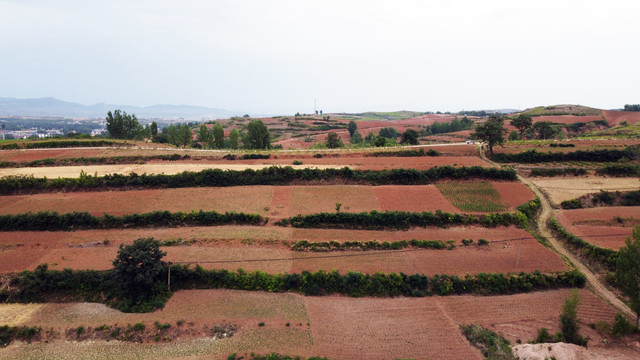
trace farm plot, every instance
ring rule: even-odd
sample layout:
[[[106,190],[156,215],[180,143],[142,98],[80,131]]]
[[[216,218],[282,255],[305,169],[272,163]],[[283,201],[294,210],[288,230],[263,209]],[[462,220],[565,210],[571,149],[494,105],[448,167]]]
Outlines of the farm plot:
[[[395,186],[383,186],[375,187],[375,194],[382,210],[394,210],[418,212],[427,211],[431,211],[439,209],[446,212],[456,212],[459,210],[450,203],[434,185],[414,186]]]
[[[381,210],[376,197],[372,186],[293,186],[291,192],[291,202],[290,213],[295,215],[300,214],[310,214],[322,212],[336,212],[336,203],[341,203],[341,211],[348,212],[359,212],[375,210]]]
[[[332,358],[363,359],[378,359],[401,358],[426,359],[444,358],[459,359],[482,359],[480,352],[471,346],[462,335],[456,323],[450,317],[443,313],[437,298],[423,299],[379,299],[369,298],[357,299],[331,296],[323,298],[309,297],[305,298],[306,307],[312,324],[311,329],[314,341],[313,352]]]
[[[501,202],[511,210],[515,210],[517,207],[535,199],[535,195],[526,185],[520,182],[491,182],[491,184],[498,192],[501,198]]]
[[[137,164],[105,165],[77,166],[44,167],[30,168],[10,168],[0,169],[0,177],[16,175],[32,175],[36,177],[59,178],[72,178],[79,177],[82,171],[88,174],[93,175],[103,176],[107,174],[129,174],[133,172],[140,174],[164,174],[171,175],[187,171],[197,172],[208,169],[235,170],[239,170],[252,169],[257,170],[272,166],[271,164],[230,164],[208,163],[210,164],[178,162],[169,164],[163,163]],[[344,166],[328,165],[317,165],[313,166],[291,165],[294,169],[313,168],[323,169],[330,168],[340,168]]]
[[[632,235],[633,226],[640,223],[640,207],[599,207],[595,208],[568,210],[564,210],[558,213],[557,220],[570,232],[588,242],[601,247],[617,250],[625,244],[624,240]]]
[[[626,191],[637,190],[640,186],[640,179],[636,178],[613,178],[593,176],[587,177],[555,178],[532,178],[529,180],[547,194],[553,206],[558,207],[562,201],[569,200],[580,197],[587,194],[596,193],[601,190],[612,191]]]
[[[507,207],[502,203],[500,194],[492,184],[488,182],[447,182],[436,184],[436,187],[441,191],[445,198],[449,200],[454,206],[464,212],[499,212],[506,211]]]
[[[203,210],[208,211],[214,210],[220,212],[230,211],[252,213],[265,215],[271,202],[272,186],[238,186],[240,187],[160,189],[100,192],[46,193],[42,194],[7,196],[3,197],[3,203],[0,207],[0,214],[9,214],[24,213],[32,211],[55,211],[62,213],[77,211],[86,211],[95,215],[101,215],[105,213],[116,215],[150,212],[157,210],[177,212],[182,211],[186,212]]]

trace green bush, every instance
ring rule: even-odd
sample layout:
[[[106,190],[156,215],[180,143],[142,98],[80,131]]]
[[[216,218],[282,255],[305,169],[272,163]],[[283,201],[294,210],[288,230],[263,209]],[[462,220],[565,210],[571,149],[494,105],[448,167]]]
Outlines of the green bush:
[[[587,242],[566,230],[557,220],[551,218],[550,222],[551,228],[556,231],[558,235],[574,247],[583,251],[585,256],[586,256],[592,260],[598,262],[610,271],[615,271],[618,254],[617,251],[610,249],[602,248]]]
[[[637,147],[631,146],[621,150],[610,149],[585,151],[581,150],[573,152],[561,153],[563,152],[548,152],[544,153],[533,150],[529,150],[522,152],[513,154],[503,153],[498,153],[494,155],[493,160],[497,162],[506,163],[532,163],[555,162],[581,161],[594,162],[617,162],[622,160],[635,158],[637,151]]]
[[[579,176],[584,175],[588,172],[583,168],[573,168],[565,167],[563,168],[533,168],[530,172],[530,176],[535,177],[550,177],[571,175],[572,176]]]
[[[631,334],[634,330],[634,326],[627,320],[623,314],[617,313],[615,316],[612,331],[612,335],[617,338]]]
[[[569,200],[566,200],[561,202],[561,204],[560,204],[563,209],[576,209],[583,208],[583,205],[580,199],[573,199]]]

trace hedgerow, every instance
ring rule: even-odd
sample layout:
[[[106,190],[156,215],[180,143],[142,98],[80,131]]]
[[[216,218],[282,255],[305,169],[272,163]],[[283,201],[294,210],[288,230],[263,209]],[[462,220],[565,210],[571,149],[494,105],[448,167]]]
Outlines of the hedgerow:
[[[549,222],[553,230],[554,230],[565,240],[576,248],[582,250],[585,256],[594,261],[602,265],[610,271],[615,271],[618,254],[615,250],[603,248],[592,244],[569,232],[555,219],[551,219]]]
[[[399,296],[420,297],[435,295],[471,294],[488,295],[513,294],[547,289],[583,287],[586,281],[584,275],[575,270],[544,274],[537,271],[533,273],[503,273],[467,275],[463,277],[452,275],[438,274],[429,279],[426,275],[418,274],[411,275],[391,273],[364,274],[357,272],[340,273],[336,271],[329,272],[325,271],[277,274],[269,274],[261,271],[247,272],[241,269],[237,271],[221,270],[207,270],[199,266],[192,268],[186,265],[171,265],[171,285],[173,291],[180,289],[229,289],[253,291],[284,292],[297,292],[305,295],[316,296],[335,294],[341,294],[356,297],[368,296],[379,297],[395,297]],[[118,280],[114,276],[114,271],[73,270],[67,269],[60,271],[48,270],[47,265],[41,265],[33,272],[25,271],[13,277],[11,293],[5,292],[0,295],[0,301],[9,302],[40,302],[53,299],[58,296],[63,299],[72,297],[93,301],[102,301],[115,306],[124,299],[118,298]],[[151,311],[154,307],[137,305],[123,310]],[[167,299],[158,297],[153,300],[159,302],[155,307],[162,307],[161,301]]]
[[[311,242],[304,240],[294,242],[291,246],[291,250],[296,251],[328,252],[333,251],[360,250],[397,250],[404,249],[409,247],[429,249],[443,249],[448,246],[443,240],[419,240],[413,239],[409,241],[405,240],[390,242],[387,241],[381,242],[375,240],[365,241],[353,241],[339,242],[335,241],[323,242]]]
[[[79,147],[93,147],[116,146],[121,146],[134,145],[122,142],[118,142],[107,140],[87,140],[83,141],[79,140],[62,140],[58,141],[45,141],[23,142],[16,142],[2,145],[1,150],[19,149],[24,148],[28,149],[43,148],[56,148]]]
[[[407,229],[411,227],[426,227],[430,226],[443,227],[458,225],[479,225],[487,227],[516,225],[525,226],[528,220],[526,215],[522,212],[510,213],[498,213],[475,215],[443,212],[439,209],[434,212],[415,212],[393,211],[378,212],[374,210],[370,212],[352,213],[343,212],[329,213],[325,212],[316,214],[294,216],[287,219],[282,219],[274,224],[281,226],[290,226],[298,228],[334,228],[357,229]]]
[[[86,229],[101,229],[155,227],[200,226],[207,226],[225,224],[261,224],[266,220],[261,215],[229,212],[223,214],[213,211],[181,212],[157,211],[146,213],[117,216],[106,214],[100,217],[92,215],[87,212],[76,212],[60,214],[56,212],[43,212],[8,215],[0,215],[0,231],[52,231]]]
[[[568,175],[573,176],[579,176],[584,175],[588,172],[583,168],[573,168],[566,167],[562,168],[534,168],[530,170],[530,176],[537,177],[547,177],[564,176]]]
[[[182,156],[178,154],[163,155],[141,156],[126,156],[104,157],[91,157],[69,158],[63,158],[55,159],[51,158],[35,160],[27,162],[0,162],[0,168],[34,167],[49,166],[82,165],[109,164],[140,163],[155,160],[173,161],[191,159],[190,155],[186,154]]]
[[[539,152],[534,149],[514,154],[502,153],[498,153],[494,155],[493,160],[497,162],[506,163],[531,163],[554,162],[579,161],[598,162],[616,162],[625,159],[632,159],[637,156],[638,150],[638,146],[631,146],[622,150],[610,149],[590,150],[588,151],[580,150],[573,152],[561,153],[563,152]]]
[[[412,157],[433,156],[441,156],[440,152],[433,149],[429,149],[426,153],[423,147],[418,150],[410,150],[388,151],[381,151],[369,153],[366,153],[366,156],[371,157]]]
[[[479,166],[467,167],[455,167],[449,166],[435,167],[427,170],[397,169],[377,171],[369,170],[353,170],[347,167],[340,169],[298,169],[275,166],[258,170],[248,169],[243,171],[212,169],[195,172],[186,171],[175,175],[155,174],[149,175],[132,173],[128,175],[113,174],[100,177],[84,174],[77,178],[60,178],[56,179],[36,178],[32,176],[8,176],[0,179],[0,194],[10,194],[26,192],[91,189],[126,188],[165,188],[242,186],[257,185],[286,185],[303,182],[339,180],[352,183],[375,185],[417,185],[430,184],[438,180],[449,179],[471,179],[476,178],[498,180],[516,180],[516,171],[511,169],[484,168]]]
[[[597,169],[596,170],[596,174],[601,175],[606,175],[620,177],[629,177],[636,176],[640,175],[640,167],[636,164],[610,164]]]

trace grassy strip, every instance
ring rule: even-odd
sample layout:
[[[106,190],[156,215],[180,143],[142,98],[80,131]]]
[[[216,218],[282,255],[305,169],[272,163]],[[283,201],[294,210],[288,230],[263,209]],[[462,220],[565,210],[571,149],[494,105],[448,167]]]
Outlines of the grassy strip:
[[[577,249],[582,250],[585,256],[586,256],[591,260],[596,262],[602,265],[610,271],[615,271],[618,254],[617,251],[600,247],[587,242],[566,230],[556,219],[551,219],[549,223],[553,229],[566,241]]]
[[[231,289],[253,291],[284,292],[296,292],[306,295],[317,296],[335,294],[340,294],[356,297],[368,296],[381,297],[393,297],[400,296],[421,297],[435,295],[444,296],[458,294],[501,295],[560,288],[583,287],[586,281],[584,275],[576,270],[556,272],[552,274],[543,274],[538,271],[531,273],[502,273],[467,275],[462,278],[456,275],[437,274],[430,279],[425,275],[417,274],[411,275],[391,273],[364,274],[357,272],[349,272],[343,275],[336,271],[329,272],[325,271],[277,274],[270,274],[260,271],[256,271],[248,273],[241,269],[237,271],[219,270],[206,270],[199,266],[193,269],[186,265],[172,265],[171,270],[171,290],[186,289]],[[75,270],[52,271],[45,265],[39,265],[34,272],[26,271],[12,276],[10,290],[0,291],[0,302],[36,302],[51,301],[56,295],[68,302],[69,297],[88,301],[100,301],[118,307],[119,283],[114,271]],[[152,304],[127,304],[126,309],[146,312],[157,308],[161,308],[170,295],[163,286],[167,283],[157,283],[163,290],[158,290]],[[166,269],[159,277],[164,282],[167,278]]]
[[[584,151],[580,150],[573,152],[562,153],[560,152],[548,152],[544,153],[534,150],[530,150],[514,154],[500,153],[494,154],[493,161],[504,163],[531,163],[554,162],[579,161],[598,162],[616,162],[625,159],[634,159],[638,151],[638,146],[630,146],[622,150],[608,149]]]
[[[171,161],[184,160],[192,158],[188,154],[183,156],[176,154],[169,155],[137,156],[96,157],[64,158],[56,159],[50,158],[37,160],[26,162],[0,162],[0,168],[40,167],[47,166],[59,166],[82,165],[111,164],[124,164],[137,163],[155,160]]]
[[[486,359],[516,360],[516,358],[513,353],[512,349],[508,340],[486,328],[475,325],[470,325],[466,326],[462,325],[460,328],[463,334],[471,344],[482,352]]]
[[[508,208],[501,202],[501,196],[492,184],[488,182],[448,182],[435,184],[436,186],[447,200],[462,211],[473,212],[497,212],[504,211]]]
[[[42,212],[0,216],[0,231],[51,231],[87,229],[106,229],[152,227],[204,226],[227,224],[248,224],[257,225],[262,224],[268,220],[257,214],[251,214],[227,212],[223,214],[213,211],[201,211],[188,213],[184,212],[155,211],[150,213],[132,214],[117,216],[105,214],[101,217],[91,215],[87,212],[77,212],[61,214],[54,212]]]
[[[447,248],[447,243],[440,240],[419,240],[413,239],[409,241],[406,240],[390,242],[387,241],[381,242],[374,240],[364,242],[362,241],[349,241],[341,243],[336,241],[322,242],[309,242],[305,240],[294,242],[291,246],[291,250],[296,251],[327,252],[337,251],[360,250],[364,251],[371,250],[398,250],[410,247],[419,248],[442,249]],[[474,241],[470,240],[469,245]]]
[[[347,167],[340,169],[313,169],[309,168],[297,170],[290,167],[275,166],[258,170],[247,169],[242,171],[209,169],[198,172],[185,172],[173,175],[157,174],[152,175],[132,173],[128,175],[113,174],[100,177],[83,173],[77,178],[60,178],[56,179],[36,178],[32,176],[8,176],[0,179],[0,194],[29,193],[47,191],[120,188],[167,188],[240,186],[257,185],[285,185],[315,181],[324,181],[339,180],[344,182],[374,185],[415,185],[430,184],[441,179],[469,179],[516,180],[516,172],[512,169],[483,168],[479,166],[467,167],[455,167],[449,166],[435,167],[428,170],[398,169],[377,171],[365,170],[353,170]]]

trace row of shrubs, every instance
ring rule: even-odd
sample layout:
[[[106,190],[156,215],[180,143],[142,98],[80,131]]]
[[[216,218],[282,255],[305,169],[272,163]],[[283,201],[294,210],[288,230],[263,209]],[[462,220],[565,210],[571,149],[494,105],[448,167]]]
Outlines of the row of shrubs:
[[[635,191],[621,192],[617,191],[613,193],[608,191],[601,190],[600,192],[592,195],[591,202],[597,205],[612,206],[640,206],[640,191]],[[583,202],[584,197],[562,201],[560,206],[564,209],[576,209],[583,208],[585,204]]]
[[[333,228],[356,229],[407,229],[411,227],[426,227],[431,226],[444,227],[456,225],[479,225],[487,227],[517,225],[523,227],[527,225],[527,216],[521,212],[509,213],[498,213],[475,215],[443,212],[439,210],[435,212],[415,212],[393,211],[378,212],[374,210],[370,212],[352,213],[341,212],[331,213],[322,213],[294,216],[287,219],[282,219],[274,224],[281,226],[290,226],[298,228]]]
[[[421,148],[417,150],[410,150],[388,151],[381,151],[377,152],[367,153],[366,156],[373,157],[411,157],[434,156],[441,156],[440,152],[433,149],[429,149],[429,150],[425,152],[424,148]]]
[[[125,143],[106,140],[62,140],[58,141],[44,141],[22,142],[14,142],[2,145],[1,150],[21,149],[50,148],[86,147],[122,146],[129,145]]]
[[[419,240],[414,239],[410,240],[405,240],[390,242],[386,241],[380,242],[376,240],[364,241],[349,241],[341,243],[336,241],[320,242],[310,242],[306,240],[296,241],[291,246],[291,250],[296,251],[328,252],[335,251],[360,250],[364,251],[371,250],[396,250],[405,249],[410,247],[414,248],[429,249],[451,249],[455,247],[455,240],[448,240],[446,243],[441,240]],[[473,239],[462,239],[462,243],[465,247],[474,243]],[[485,239],[478,239],[478,246],[488,245],[490,243]]]
[[[554,230],[566,241],[577,249],[581,250],[586,257],[602,265],[610,271],[615,271],[618,255],[617,251],[600,247],[585,241],[579,237],[569,232],[555,219],[551,219],[549,223]]]
[[[169,161],[186,160],[192,158],[187,154],[182,156],[178,154],[172,154],[168,155],[162,154],[164,155],[142,156],[127,156],[105,157],[91,157],[69,158],[63,158],[55,159],[51,158],[35,160],[27,162],[0,162],[0,168],[34,167],[49,166],[82,165],[107,164],[121,164],[136,163],[157,160]]]
[[[620,177],[631,177],[640,175],[640,167],[636,164],[610,164],[597,169],[596,170],[596,174],[600,175],[604,175]]]
[[[569,143],[552,143],[548,145],[551,147],[559,147],[564,148],[571,147],[575,147],[575,144]]]
[[[391,273],[364,274],[357,272],[340,273],[336,271],[328,272],[323,271],[279,274],[270,274],[260,271],[246,272],[241,269],[237,271],[219,270],[207,270],[199,266],[191,268],[186,265],[171,265],[171,282],[172,290],[183,289],[230,289],[254,291],[283,292],[295,292],[314,296],[340,294],[356,297],[368,296],[383,297],[393,297],[400,296],[421,297],[433,295],[473,294],[488,295],[512,294],[546,289],[583,287],[586,280],[583,274],[575,270],[545,274],[539,272],[529,273],[500,273],[459,276],[437,274],[430,279],[426,275],[418,274],[411,275]],[[66,269],[62,271],[48,270],[47,265],[41,265],[34,272],[25,271],[12,280],[13,292],[0,291],[0,302],[41,302],[56,295],[66,299],[70,297],[94,301],[112,301],[116,290],[117,282],[113,271],[75,270]],[[160,277],[166,278],[166,273]]]
[[[228,154],[224,156],[223,157],[224,160],[239,160],[237,159],[243,160],[264,159],[268,159],[272,156],[269,154],[245,154],[241,156],[238,155]]]
[[[415,185],[430,184],[441,179],[468,179],[477,178],[497,180],[516,180],[516,172],[512,169],[483,168],[479,166],[467,167],[454,167],[450,166],[436,167],[427,170],[397,169],[377,171],[367,170],[353,170],[347,167],[340,169],[294,169],[290,167],[279,167],[275,166],[258,170],[249,169],[240,171],[215,169],[209,169],[198,172],[183,172],[175,175],[155,174],[149,175],[132,173],[128,175],[113,174],[100,177],[83,174],[78,178],[60,178],[56,179],[36,178],[32,176],[11,176],[0,178],[0,194],[41,191],[64,190],[69,191],[83,189],[136,187],[142,188],[218,187],[259,185],[286,185],[294,183],[322,180],[326,181],[335,180],[374,185]]]
[[[583,168],[563,167],[564,168],[535,168],[531,169],[530,176],[537,177],[545,177],[566,176],[568,175],[573,176],[579,176],[584,175],[588,172]]]
[[[586,151],[582,150],[564,153],[560,152],[539,152],[533,149],[518,153],[513,154],[503,153],[496,153],[493,158],[494,161],[504,163],[531,163],[554,162],[580,161],[597,162],[616,162],[625,159],[632,159],[636,157],[638,151],[636,146],[630,146],[623,150],[611,149],[589,150]]]
[[[40,334],[42,328],[35,326],[32,327],[28,326],[23,326],[21,327],[4,325],[0,327],[0,348],[3,348],[7,346],[12,342],[17,340],[22,341],[30,342]]]
[[[155,227],[198,226],[208,226],[224,224],[263,224],[266,220],[261,215],[253,214],[227,212],[223,214],[213,211],[203,211],[181,212],[157,211],[146,213],[117,216],[106,214],[100,217],[92,215],[87,212],[76,212],[61,214],[54,212],[43,212],[8,215],[0,215],[0,231],[50,231],[86,229],[103,229],[126,228]]]

